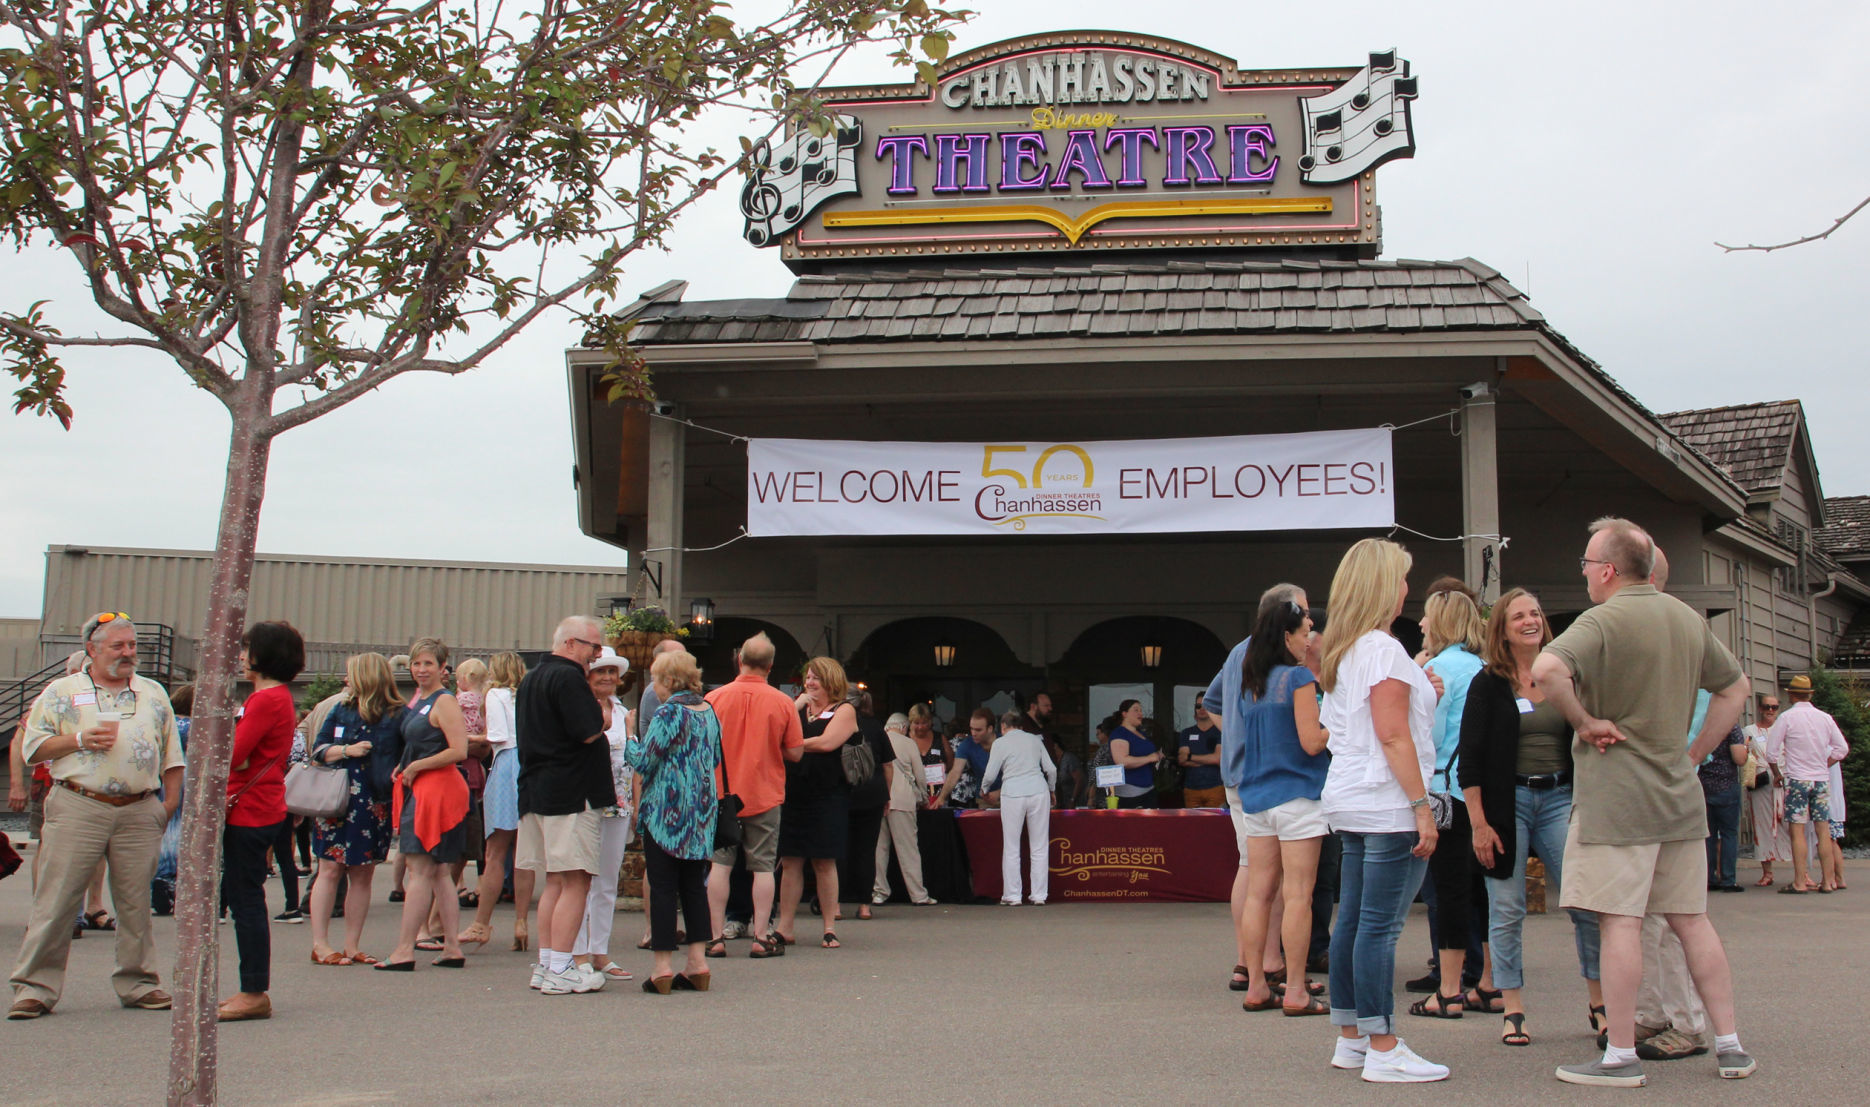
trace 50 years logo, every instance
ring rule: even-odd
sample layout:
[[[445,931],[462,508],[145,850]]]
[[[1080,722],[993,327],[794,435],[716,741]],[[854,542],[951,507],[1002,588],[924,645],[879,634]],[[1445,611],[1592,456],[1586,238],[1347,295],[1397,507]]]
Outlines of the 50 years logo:
[[[981,476],[996,481],[982,487],[975,498],[976,515],[983,520],[1023,532],[1034,519],[1065,518],[1103,520],[1101,495],[1092,490],[1096,467],[1088,450],[1078,444],[1058,443],[1040,450],[1029,471],[1005,466],[1024,463],[1032,448],[1026,444],[984,444]]]

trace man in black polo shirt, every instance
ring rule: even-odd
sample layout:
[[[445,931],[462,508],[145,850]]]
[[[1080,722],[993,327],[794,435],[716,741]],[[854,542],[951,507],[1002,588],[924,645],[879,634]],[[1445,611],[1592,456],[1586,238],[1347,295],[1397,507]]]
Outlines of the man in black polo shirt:
[[[519,814],[516,865],[546,875],[539,911],[541,945],[531,985],[547,995],[594,991],[603,985],[603,976],[574,966],[572,951],[583,916],[592,877],[600,867],[602,809],[616,804],[601,707],[587,684],[586,669],[602,648],[600,624],[592,618],[572,615],[560,623],[553,637],[553,653],[525,675],[519,687],[516,706]]]

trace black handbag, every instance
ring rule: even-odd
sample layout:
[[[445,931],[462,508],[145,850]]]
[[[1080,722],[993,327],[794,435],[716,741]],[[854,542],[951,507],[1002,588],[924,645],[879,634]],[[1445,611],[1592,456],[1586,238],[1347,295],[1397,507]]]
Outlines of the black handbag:
[[[725,753],[723,748],[720,763],[722,778],[722,794],[717,798],[716,825],[713,845],[716,850],[739,847],[743,841],[739,815],[742,805],[740,798],[729,790]]]

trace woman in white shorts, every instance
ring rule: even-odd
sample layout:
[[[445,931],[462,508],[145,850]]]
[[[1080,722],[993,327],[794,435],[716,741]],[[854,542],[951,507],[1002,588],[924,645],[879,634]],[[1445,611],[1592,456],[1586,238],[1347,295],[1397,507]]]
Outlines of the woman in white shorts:
[[[1240,696],[1245,707],[1244,770],[1235,784],[1243,816],[1248,884],[1242,919],[1241,949],[1254,952],[1265,944],[1272,899],[1281,891],[1284,904],[1280,926],[1286,966],[1305,966],[1310,939],[1312,895],[1322,840],[1330,831],[1318,804],[1328,770],[1327,734],[1320,724],[1316,676],[1302,662],[1310,646],[1313,623],[1304,607],[1292,599],[1268,606],[1252,633],[1241,669]],[[1286,1016],[1328,1015],[1330,1009],[1313,996],[1309,979],[1300,987],[1286,987],[1283,1002],[1269,982],[1258,958],[1248,957],[1249,982],[1242,1008],[1258,1012],[1282,1007]]]

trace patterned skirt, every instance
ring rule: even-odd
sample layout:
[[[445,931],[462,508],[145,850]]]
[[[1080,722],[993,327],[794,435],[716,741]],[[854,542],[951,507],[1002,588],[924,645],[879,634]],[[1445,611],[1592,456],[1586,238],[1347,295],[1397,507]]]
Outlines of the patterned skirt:
[[[317,858],[351,866],[380,863],[386,860],[391,839],[390,804],[376,801],[362,771],[352,771],[350,782],[350,807],[342,819],[313,819],[314,852]]]
[[[517,830],[519,819],[517,808],[517,778],[519,769],[517,751],[510,748],[497,752],[490,770],[482,797],[484,826],[487,836],[498,830]]]

